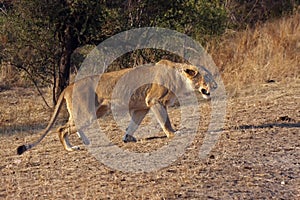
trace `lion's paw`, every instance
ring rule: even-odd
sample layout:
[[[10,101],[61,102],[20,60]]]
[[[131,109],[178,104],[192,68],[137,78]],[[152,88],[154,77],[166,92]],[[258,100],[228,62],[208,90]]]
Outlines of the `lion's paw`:
[[[72,149],[75,150],[80,150],[80,147],[78,146],[72,146]]]
[[[134,136],[130,135],[125,135],[123,139],[123,142],[127,143],[128,142],[137,142],[136,138]]]

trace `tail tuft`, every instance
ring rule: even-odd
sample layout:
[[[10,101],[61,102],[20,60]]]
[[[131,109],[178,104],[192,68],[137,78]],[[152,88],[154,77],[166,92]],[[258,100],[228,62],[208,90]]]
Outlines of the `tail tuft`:
[[[28,150],[27,146],[26,145],[22,145],[18,147],[17,150],[17,154],[20,155],[24,153],[24,152]]]

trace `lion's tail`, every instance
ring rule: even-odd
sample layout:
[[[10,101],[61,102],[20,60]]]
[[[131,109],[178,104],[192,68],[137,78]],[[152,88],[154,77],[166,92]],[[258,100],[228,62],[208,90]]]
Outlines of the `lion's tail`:
[[[42,141],[45,136],[46,136],[56,120],[57,117],[59,113],[59,111],[63,103],[65,90],[63,90],[63,91],[59,97],[58,101],[56,105],[52,116],[50,120],[50,121],[47,126],[44,130],[40,138],[36,141],[30,144],[26,144],[22,145],[17,148],[17,154],[20,155],[24,153],[25,151],[29,150],[34,147]]]

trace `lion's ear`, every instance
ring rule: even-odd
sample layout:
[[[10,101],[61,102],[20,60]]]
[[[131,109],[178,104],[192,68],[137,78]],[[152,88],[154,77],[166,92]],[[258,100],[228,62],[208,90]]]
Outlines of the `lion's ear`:
[[[189,75],[189,76],[194,77],[196,74],[197,76],[197,71],[190,69],[186,69],[183,71]]]

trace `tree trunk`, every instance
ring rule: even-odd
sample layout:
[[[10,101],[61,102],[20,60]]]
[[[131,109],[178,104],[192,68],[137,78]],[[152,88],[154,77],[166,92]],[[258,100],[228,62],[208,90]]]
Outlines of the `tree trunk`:
[[[59,96],[62,92],[69,84],[70,75],[71,61],[71,56],[77,46],[75,41],[71,39],[67,42],[66,41],[66,45],[64,45],[61,57],[59,63],[59,69],[58,74],[56,78],[55,92],[54,96],[55,101],[54,103],[55,105],[57,101],[59,97]]]
[[[63,54],[62,52],[62,57],[60,58],[59,69],[57,78],[56,83],[55,99],[56,101],[63,90],[65,88],[68,86],[69,82],[70,73],[71,59],[72,52],[67,51],[69,50],[64,50]],[[56,102],[55,103],[56,105]]]

